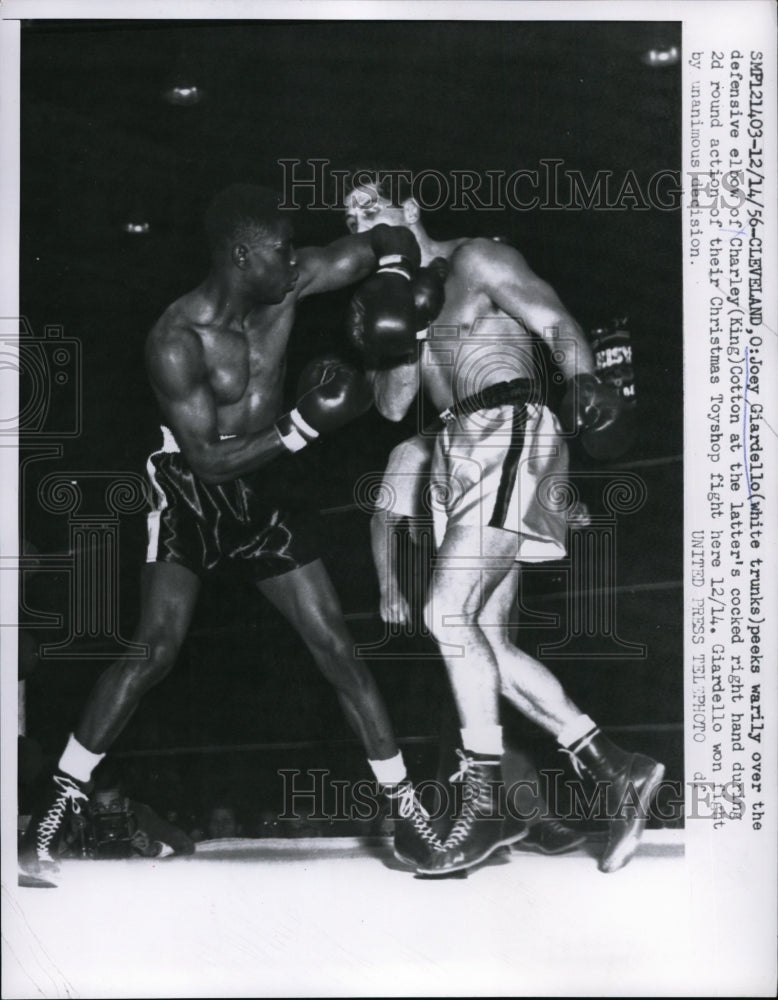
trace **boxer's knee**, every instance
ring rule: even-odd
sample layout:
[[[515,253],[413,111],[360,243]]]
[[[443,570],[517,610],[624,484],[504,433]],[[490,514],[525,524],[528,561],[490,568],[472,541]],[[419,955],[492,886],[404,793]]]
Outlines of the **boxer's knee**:
[[[335,628],[320,628],[308,632],[304,637],[309,649],[316,660],[320,663],[336,664],[353,658],[354,652],[354,646],[353,639],[343,629]]]
[[[453,603],[447,596],[444,591],[432,590],[426,602],[423,611],[424,625],[438,643],[445,641],[446,626],[443,622],[450,620],[450,616],[457,613],[457,609],[453,608]],[[449,626],[449,635],[451,630]]]
[[[338,668],[330,678],[337,692],[357,705],[365,704],[375,698],[377,690],[375,682],[367,667],[352,659],[349,661],[341,661]]]
[[[356,658],[353,640],[348,634],[332,634],[319,637],[316,645],[310,645],[311,651],[322,673],[338,692],[357,702],[362,701],[371,696],[375,688],[375,683],[371,673],[365,664]]]
[[[433,587],[430,592],[423,613],[425,625],[436,641],[445,642],[447,638],[452,638],[454,631],[462,629],[469,629],[476,625],[477,614],[471,611],[466,600],[452,588],[443,585]]]
[[[181,644],[167,636],[155,634],[139,640],[147,646],[147,655],[120,663],[124,684],[138,694],[142,694],[162,681],[174,667]]]

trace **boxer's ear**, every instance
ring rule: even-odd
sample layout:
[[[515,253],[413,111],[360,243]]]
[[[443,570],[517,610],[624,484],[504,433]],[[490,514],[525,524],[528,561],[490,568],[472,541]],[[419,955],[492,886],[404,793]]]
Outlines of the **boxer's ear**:
[[[240,243],[238,244],[234,244],[231,249],[231,260],[234,265],[241,269],[245,269],[248,262],[248,247],[244,244]]]

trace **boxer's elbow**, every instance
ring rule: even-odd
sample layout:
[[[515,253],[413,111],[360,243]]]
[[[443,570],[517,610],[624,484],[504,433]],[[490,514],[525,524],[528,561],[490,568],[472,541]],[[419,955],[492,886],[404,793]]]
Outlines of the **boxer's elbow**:
[[[394,401],[390,400],[385,401],[381,400],[376,400],[376,407],[381,416],[393,422],[398,422],[402,420],[407,411],[407,407],[403,407],[399,405]]]
[[[383,417],[393,422],[399,422],[406,416],[418,391],[418,360],[407,363],[398,364],[387,370],[368,372],[368,379],[371,385],[376,408]]]
[[[392,386],[383,387],[379,382],[375,382],[373,386],[374,399],[376,408],[383,417],[393,422],[400,422],[408,412],[413,397],[407,399],[408,393],[404,391],[398,391]]]

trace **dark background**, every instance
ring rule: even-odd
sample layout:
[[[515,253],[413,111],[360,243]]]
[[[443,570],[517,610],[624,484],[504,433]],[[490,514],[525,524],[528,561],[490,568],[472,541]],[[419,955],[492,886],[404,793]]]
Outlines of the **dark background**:
[[[40,611],[69,616],[70,576],[49,558],[70,551],[73,518],[105,514],[103,481],[85,474],[139,473],[158,442],[158,414],[142,368],[145,332],[169,302],[198,283],[208,270],[200,227],[203,209],[217,189],[235,180],[282,186],[281,158],[326,158],[334,170],[373,163],[422,171],[539,169],[542,158],[556,158],[591,181],[598,170],[612,171],[615,192],[631,170],[644,190],[651,175],[680,166],[680,67],[648,67],[641,57],[649,48],[680,44],[679,26],[659,23],[229,22],[69,22],[27,22],[22,31],[21,303],[45,374],[46,398],[35,432],[23,436],[23,536],[39,555],[38,572],[25,572],[23,592],[33,671],[28,684],[28,733],[47,756],[57,753],[99,668],[116,640],[80,637],[67,659],[40,656],[40,645],[68,638],[66,627],[35,627]],[[445,205],[425,219],[432,236],[501,235],[517,246],[587,329],[627,315],[633,343],[640,419],[638,441],[621,463],[643,478],[648,494],[642,510],[617,520],[618,636],[647,647],[646,657],[577,659],[575,646],[551,664],[577,701],[624,742],[663,756],[674,778],[682,774],[681,518],[682,514],[682,349],[680,212],[655,209],[455,211]],[[191,798],[194,789],[241,786],[267,798],[277,766],[330,767],[342,777],[367,776],[366,766],[330,692],[297,639],[271,609],[230,581],[209,584],[178,668],[145,702],[115,748],[138,782],[164,799],[171,772]],[[382,637],[367,531],[368,515],[353,508],[353,485],[363,473],[382,469],[390,447],[413,430],[414,415],[397,427],[372,414],[306,455],[311,496],[325,512],[326,557],[357,641],[375,643]],[[396,638],[371,662],[412,765],[427,774],[437,766],[436,736],[450,724],[443,669],[427,639]],[[290,348],[289,385],[305,360],[342,344],[346,294],[318,298],[303,305]],[[118,631],[130,637],[138,605],[137,574],[145,549],[145,520],[141,513],[119,517]],[[566,621],[565,562],[526,574],[525,606],[560,616],[557,628],[527,628],[520,641],[530,650],[559,638]],[[345,232],[338,209],[295,212],[297,245],[324,244]],[[37,487],[51,473],[65,473],[80,484],[85,499],[74,516],[44,508]],[[176,76],[188,75],[205,91],[205,99],[194,107],[171,107],[160,95]],[[508,713],[506,723],[518,741],[560,766],[541,733]],[[63,383],[56,382],[52,323],[73,341]],[[121,226],[132,217],[150,221],[149,234],[129,236]],[[573,466],[584,474],[602,471],[576,453]],[[38,384],[22,371],[22,398],[29,400]]]

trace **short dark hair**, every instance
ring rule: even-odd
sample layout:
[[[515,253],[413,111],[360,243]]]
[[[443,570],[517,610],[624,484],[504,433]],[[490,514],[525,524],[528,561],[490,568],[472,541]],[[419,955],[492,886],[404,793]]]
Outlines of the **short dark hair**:
[[[279,209],[279,196],[269,188],[249,184],[235,183],[215,194],[205,213],[205,229],[212,254],[217,254],[236,241],[249,242],[266,234],[281,217]]]
[[[379,196],[390,201],[393,206],[400,207],[412,196],[413,184],[413,173],[409,168],[401,166],[394,167],[378,166],[368,163],[358,168],[354,168],[349,171],[349,179],[347,189],[347,193],[367,184],[374,186]]]

